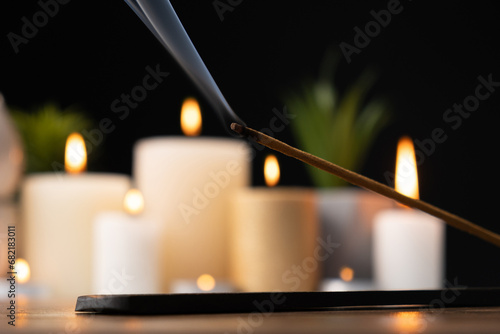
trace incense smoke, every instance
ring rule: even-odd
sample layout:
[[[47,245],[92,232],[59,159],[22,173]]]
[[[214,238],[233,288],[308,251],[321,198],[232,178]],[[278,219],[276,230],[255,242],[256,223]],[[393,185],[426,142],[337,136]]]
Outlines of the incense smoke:
[[[230,130],[230,124],[234,122],[244,125],[245,124],[236,114],[229,105],[214,80],[186,32],[173,8],[168,0],[124,0],[139,17],[180,65],[191,79],[198,87],[208,101],[217,113],[227,131],[234,135],[234,132]]]

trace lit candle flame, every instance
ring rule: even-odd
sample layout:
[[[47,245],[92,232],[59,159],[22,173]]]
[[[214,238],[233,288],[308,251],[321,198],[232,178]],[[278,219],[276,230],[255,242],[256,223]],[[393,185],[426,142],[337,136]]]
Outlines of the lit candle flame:
[[[354,277],[354,270],[351,268],[346,266],[342,266],[344,267],[341,267],[339,274],[340,277],[343,281],[348,282],[352,281]]]
[[[16,278],[17,276],[17,282],[22,284],[28,282],[30,278],[30,269],[29,265],[27,261],[21,258],[18,258],[15,262],[15,270],[17,273]]]
[[[73,133],[68,136],[66,143],[65,154],[65,168],[68,173],[75,174],[85,171],[87,162],[87,155],[86,151],[85,142],[82,136],[78,133]]]
[[[197,136],[201,133],[202,121],[200,108],[198,102],[193,98],[187,98],[183,103],[181,110],[181,128],[183,132],[186,136]]]
[[[126,194],[124,200],[124,210],[130,214],[138,214],[142,212],[144,207],[144,201],[142,193],[137,189],[130,189]]]
[[[265,181],[267,185],[267,186],[272,187],[278,184],[280,177],[280,169],[277,157],[271,154],[266,157],[264,165],[264,171]]]
[[[211,275],[207,274],[202,274],[204,275],[200,275],[197,280],[197,285],[200,290],[205,291],[209,291],[213,290],[216,284],[215,280]]]
[[[412,140],[408,137],[402,137],[398,143],[396,168],[395,185],[395,190],[402,194],[415,199],[419,199],[419,192],[417,171],[417,167],[414,148]]]

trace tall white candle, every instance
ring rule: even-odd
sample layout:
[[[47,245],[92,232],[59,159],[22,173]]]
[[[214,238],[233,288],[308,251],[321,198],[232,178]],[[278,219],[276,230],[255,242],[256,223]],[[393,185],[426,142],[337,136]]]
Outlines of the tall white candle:
[[[144,216],[160,223],[162,240],[160,254],[162,291],[169,292],[172,279],[195,279],[203,274],[212,275],[217,281],[228,277],[228,251],[229,203],[236,190],[248,185],[250,175],[250,151],[246,143],[238,139],[206,138],[191,138],[170,136],[144,139],[139,141],[134,148],[134,160],[133,173],[138,189],[143,193],[146,205],[144,212]],[[192,108],[193,101],[188,100],[183,109]]]
[[[442,287],[444,276],[444,254],[445,232],[444,222],[425,213],[404,207],[382,210],[374,219],[373,252],[375,283],[377,288],[385,290],[396,289],[438,289]],[[395,180],[396,190],[410,197],[418,198],[418,183],[415,153],[411,139],[403,137],[398,144],[398,153]]]
[[[122,206],[123,197],[130,186],[129,176],[98,173],[86,173],[58,175],[54,173],[29,175],[23,182],[21,190],[21,216],[25,238],[24,242],[25,256],[31,266],[32,280],[37,283],[47,286],[52,296],[63,298],[73,298],[82,294],[87,294],[91,293],[92,223],[95,215],[99,212],[107,210],[119,210]]]
[[[232,277],[237,289],[248,292],[267,291],[299,291],[316,290],[320,271],[317,255],[319,254],[317,249],[318,225],[315,200],[315,194],[311,189],[279,187],[273,188],[258,187],[240,190],[234,198],[231,228],[231,260]],[[267,184],[271,186],[275,185],[279,177],[279,170],[277,162],[267,162],[266,177]],[[270,174],[274,175],[275,181],[270,180]]]
[[[158,258],[156,225],[140,216],[143,206],[142,195],[136,189],[131,189],[125,197],[124,206],[125,211],[108,211],[99,213],[94,221],[93,240],[93,293],[106,294],[122,294],[159,293]]]

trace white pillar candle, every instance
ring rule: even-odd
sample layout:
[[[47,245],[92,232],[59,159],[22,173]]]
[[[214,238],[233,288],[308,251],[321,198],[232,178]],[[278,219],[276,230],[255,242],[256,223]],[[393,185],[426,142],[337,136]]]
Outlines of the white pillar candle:
[[[438,289],[442,287],[444,271],[444,253],[445,231],[444,222],[428,214],[405,207],[383,210],[374,217],[373,250],[374,272],[376,287],[383,290],[396,289]],[[398,144],[395,180],[395,187],[398,192],[413,198],[419,198],[419,191],[416,161],[413,143],[409,137],[402,137]]]
[[[47,286],[52,296],[63,298],[74,298],[79,295],[91,293],[92,223],[95,216],[98,212],[109,210],[119,210],[122,206],[123,197],[130,186],[130,178],[124,175],[97,173],[87,173],[58,175],[60,173],[48,173],[44,174],[34,174],[25,178],[21,191],[21,217],[25,236],[24,247],[26,260],[30,263],[33,281]]]
[[[374,265],[377,288],[385,290],[394,289],[437,289],[442,288],[444,276],[444,245],[445,229],[444,222],[425,213],[409,209],[397,208],[390,210],[384,210],[375,217],[374,224]]]
[[[231,259],[232,277],[237,289],[248,292],[265,291],[303,291],[316,289],[319,275],[318,251],[317,247],[318,227],[315,199],[315,194],[311,189],[282,187],[272,188],[259,187],[240,190],[233,200],[233,213],[231,225]],[[267,165],[266,179],[270,186],[277,184],[277,179],[273,182],[268,179],[269,173],[276,173],[279,178],[279,169]]]
[[[134,210],[130,203],[133,197],[142,202],[141,194],[133,189],[127,193],[124,207],[126,211],[109,211],[99,213],[94,221],[93,240],[93,293],[104,294],[132,294],[159,293],[158,258],[156,225],[139,215],[139,209]]]
[[[33,281],[48,285],[54,295],[60,297],[73,297],[83,294],[87,294],[91,292],[92,223],[96,214],[102,211],[121,209],[123,197],[130,186],[129,178],[121,175],[93,174],[86,173],[85,175],[35,175],[27,177],[22,187],[21,205],[25,236],[25,257],[31,265]]]
[[[134,160],[133,173],[138,189],[143,193],[146,205],[143,215],[161,224],[161,257],[160,261],[161,271],[162,291],[169,292],[172,279],[195,279],[203,274],[210,274],[217,280],[228,278],[228,212],[231,199],[237,190],[248,185],[250,176],[250,149],[244,141],[230,138],[192,138],[171,136],[145,139],[139,141],[134,148]]]

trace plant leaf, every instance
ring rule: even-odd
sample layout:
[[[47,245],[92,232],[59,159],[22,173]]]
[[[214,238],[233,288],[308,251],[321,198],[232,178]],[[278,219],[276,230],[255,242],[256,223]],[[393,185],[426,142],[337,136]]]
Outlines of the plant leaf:
[[[62,111],[55,103],[49,103],[44,105],[35,111],[27,112],[11,108],[12,118],[21,136],[23,142],[26,160],[25,165],[25,173],[53,171],[53,162],[64,164],[64,152],[66,139],[71,132],[80,132],[91,127],[92,123],[83,113],[75,108],[69,108]]]
[[[345,92],[341,97],[334,86],[333,73],[339,59],[329,55],[330,59],[326,58],[322,64],[318,79],[314,81],[306,80],[300,89],[290,92],[285,97],[285,103],[290,111],[298,116],[291,123],[293,133],[297,141],[302,148],[310,153],[349,169],[354,170],[360,167],[374,139],[388,122],[389,116],[387,104],[384,100],[379,99],[366,101],[368,94],[375,83],[376,75],[372,70],[365,70]],[[328,187],[346,184],[344,181],[335,176],[308,165],[308,170],[315,185],[319,187]]]

